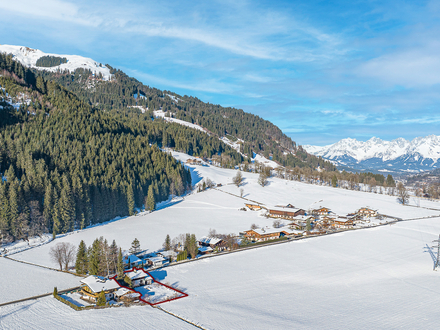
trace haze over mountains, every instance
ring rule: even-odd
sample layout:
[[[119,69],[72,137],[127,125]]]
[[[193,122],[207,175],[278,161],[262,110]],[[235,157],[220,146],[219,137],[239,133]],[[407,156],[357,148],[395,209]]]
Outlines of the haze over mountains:
[[[318,146],[304,145],[303,148],[308,152],[315,155],[334,162],[337,166],[351,168],[355,170],[373,170],[383,172],[419,172],[432,170],[440,166],[440,136],[432,135],[425,137],[418,137],[410,141],[403,138],[399,138],[391,141],[385,141],[375,137],[365,142],[350,138],[344,139],[336,143],[325,146]]]

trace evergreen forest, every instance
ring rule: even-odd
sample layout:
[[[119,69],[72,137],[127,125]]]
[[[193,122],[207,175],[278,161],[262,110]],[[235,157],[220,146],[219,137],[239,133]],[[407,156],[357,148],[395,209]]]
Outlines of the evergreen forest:
[[[164,91],[144,85],[140,82],[121,71],[107,65],[112,75],[112,79],[108,81],[103,80],[101,75],[95,77],[90,70],[78,69],[73,73],[67,72],[41,72],[45,79],[54,81],[73,92],[84,102],[103,110],[113,110],[126,111],[128,107],[139,106],[149,110],[143,115],[153,117],[153,110],[163,110],[169,116],[202,126],[208,130],[212,136],[221,137],[227,136],[235,140],[238,138],[244,141],[241,145],[241,153],[249,157],[253,157],[253,153],[263,154],[266,158],[271,158],[283,166],[316,168],[318,166],[332,172],[337,169],[332,163],[307,153],[272,123],[257,116],[235,108],[206,103],[193,96],[181,96],[169,91]]]
[[[117,216],[129,216],[148,202],[148,209],[154,209],[156,203],[167,199],[169,195],[181,195],[191,187],[191,176],[189,171],[169,154],[160,150],[160,146],[168,146],[190,154],[211,156],[219,155],[230,168],[244,160],[240,154],[214,137],[199,131],[177,124],[170,124],[141,114],[137,111],[112,109],[106,111],[92,106],[57,83],[37,75],[13,60],[12,56],[0,54],[0,179],[0,231],[2,243],[48,232],[55,235],[112,219]],[[6,102],[6,96],[16,101],[15,108]]]

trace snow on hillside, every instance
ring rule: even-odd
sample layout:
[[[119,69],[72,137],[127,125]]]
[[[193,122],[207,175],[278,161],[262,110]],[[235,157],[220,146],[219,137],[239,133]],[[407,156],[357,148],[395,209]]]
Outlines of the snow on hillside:
[[[0,103],[1,101],[5,102],[11,106],[16,109],[19,109],[22,104],[29,105],[31,101],[31,99],[26,95],[22,93],[18,93],[17,97],[12,98],[0,84],[0,89],[3,95],[2,97],[0,93]],[[3,109],[3,105],[0,105],[0,109]]]
[[[33,296],[52,292],[55,286],[60,290],[79,286],[79,280],[82,278],[69,274],[55,271],[6,259],[7,258],[0,257],[0,272],[2,280],[0,283],[1,294],[0,295],[0,303],[11,301]],[[1,315],[3,307],[0,307],[0,319],[2,319]],[[3,325],[1,320],[0,325]]]
[[[107,329],[111,328],[122,329],[195,329],[194,326],[150,306],[135,306],[127,308],[125,307],[77,311],[51,297],[46,297],[41,299],[28,301],[21,303],[0,307],[0,329],[6,329],[97,329]]]
[[[389,226],[343,233],[241,252],[165,269],[166,279],[188,289],[189,297],[166,305],[168,310],[198,321],[202,326],[212,329],[427,329],[434,329],[440,320],[437,310],[439,273],[432,271],[432,260],[428,253],[424,253],[424,245],[436,238],[440,230],[440,219],[435,219],[403,223]]]
[[[274,161],[268,159],[261,155],[258,154],[257,153],[253,159],[253,161],[256,161],[265,165],[266,166],[274,168],[280,167],[281,166]]]
[[[260,216],[258,212],[246,211],[239,211],[248,201],[238,197],[241,189],[231,184],[237,170],[220,169],[212,166],[195,165],[190,167],[194,183],[198,183],[204,178],[209,178],[215,182],[224,184],[217,190],[211,190],[186,196],[183,201],[169,202],[169,206],[148,214],[129,217],[69,234],[50,243],[12,256],[14,258],[49,266],[55,266],[49,257],[49,248],[59,242],[69,242],[77,246],[81,240],[85,240],[86,244],[90,246],[94,239],[103,236],[109,241],[115,240],[124,249],[128,250],[134,238],[138,238],[142,248],[152,251],[160,249],[167,234],[174,238],[182,233],[195,233],[198,238],[207,235],[211,228],[225,234],[232,233],[237,234],[241,231],[248,230],[253,222],[260,226],[272,226],[273,220]],[[312,207],[324,206],[328,207],[337,214],[345,215],[365,206],[378,209],[380,213],[406,219],[425,216],[439,215],[440,211],[436,211],[413,207],[406,207],[399,204],[396,197],[383,195],[307,184],[294,181],[288,181],[276,178],[269,178],[269,185],[263,188],[257,184],[258,174],[248,173],[243,172],[244,182],[242,186],[244,190],[244,197],[270,206],[290,203],[299,208],[308,209]],[[440,208],[438,203],[423,200],[420,204],[424,207]],[[173,152],[174,156],[184,162],[189,156]],[[228,194],[234,193],[237,197]]]
[[[49,53],[45,53],[37,49],[32,49],[27,47],[7,45],[0,45],[0,52],[13,55],[15,60],[17,60],[25,66],[40,70],[44,70],[54,72],[58,70],[67,70],[72,72],[79,68],[90,70],[97,75],[101,73],[104,80],[110,80],[111,78],[110,70],[106,67],[90,58],[74,55],[61,55]],[[44,56],[52,56],[66,58],[68,62],[57,66],[51,67],[37,67],[36,64],[37,60]]]
[[[239,153],[241,154],[240,150],[240,146],[244,141],[240,139],[236,138],[238,139],[236,141],[232,141],[228,138],[226,137],[222,137],[220,140],[224,142],[224,143],[228,145]]]
[[[205,132],[207,132],[207,130],[200,126],[196,124],[190,123],[185,121],[170,117],[166,117],[165,114],[166,113],[162,111],[164,110],[157,110],[153,112],[155,117],[160,117],[164,119],[164,120],[168,122],[172,122],[185,126],[199,130]]]

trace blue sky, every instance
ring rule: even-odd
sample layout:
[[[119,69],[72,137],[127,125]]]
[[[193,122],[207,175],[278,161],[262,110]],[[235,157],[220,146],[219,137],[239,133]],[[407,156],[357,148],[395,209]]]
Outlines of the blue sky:
[[[197,97],[204,101],[243,109],[273,122],[300,144],[326,145],[347,137],[365,141],[373,136],[388,140],[400,137],[410,139],[431,134],[440,134],[440,1],[214,1],[150,1],[128,0],[123,1],[13,0],[0,0],[0,43],[26,46],[53,53],[82,55],[121,69],[147,85]]]

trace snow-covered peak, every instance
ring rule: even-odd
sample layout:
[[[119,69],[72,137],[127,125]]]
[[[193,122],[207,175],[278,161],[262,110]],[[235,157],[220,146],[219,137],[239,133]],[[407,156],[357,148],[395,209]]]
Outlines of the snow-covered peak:
[[[431,135],[426,137],[418,137],[410,141],[403,138],[398,138],[391,141],[385,141],[378,138],[374,137],[365,142],[350,138],[341,140],[333,144],[321,147],[308,145],[302,146],[306,151],[313,154],[324,158],[333,160],[345,156],[351,157],[358,161],[362,161],[373,158],[378,158],[384,161],[394,160],[402,156],[411,156],[422,159],[432,159],[435,163],[440,157],[440,136]]]
[[[25,66],[41,70],[51,71],[53,72],[59,70],[63,71],[66,70],[72,72],[80,68],[92,71],[95,75],[102,74],[104,80],[110,80],[111,78],[110,70],[108,68],[92,59],[76,55],[62,55],[49,53],[45,53],[39,50],[21,46],[5,45],[0,45],[0,52],[13,55],[13,57]],[[57,66],[49,67],[36,67],[37,60],[44,56],[53,56],[67,59],[67,63],[64,63]]]

